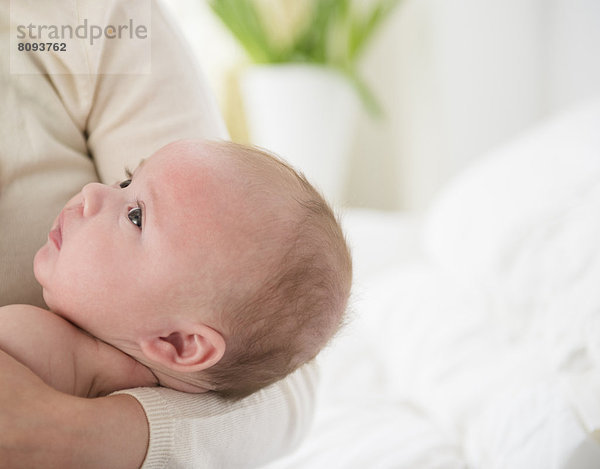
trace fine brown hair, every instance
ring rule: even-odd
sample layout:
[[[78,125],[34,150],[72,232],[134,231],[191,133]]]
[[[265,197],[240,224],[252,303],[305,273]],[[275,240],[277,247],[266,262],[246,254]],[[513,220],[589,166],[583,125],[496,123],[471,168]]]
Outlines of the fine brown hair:
[[[314,358],[341,326],[349,297],[352,279],[352,263],[351,256],[338,219],[324,198],[307,180],[304,175],[279,158],[259,148],[228,142],[210,143],[214,151],[223,152],[223,157],[231,157],[240,170],[247,176],[247,198],[256,198],[255,204],[262,208],[264,220],[256,239],[270,239],[267,248],[260,249],[262,258],[256,258],[253,264],[260,263],[263,271],[254,288],[241,295],[232,294],[221,303],[222,332],[226,340],[226,352],[218,363],[200,373],[201,382],[226,397],[242,398],[279,380]],[[250,264],[240,268],[255,271],[257,266]],[[275,238],[269,236],[273,231],[278,233]]]

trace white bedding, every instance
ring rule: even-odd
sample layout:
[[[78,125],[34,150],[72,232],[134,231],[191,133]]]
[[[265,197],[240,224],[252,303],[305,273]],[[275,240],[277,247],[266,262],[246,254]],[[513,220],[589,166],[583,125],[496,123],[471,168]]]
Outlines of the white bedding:
[[[308,440],[293,454],[268,468],[433,468],[588,469],[600,467],[600,100],[552,121],[489,156],[457,179],[442,195],[424,221],[401,214],[350,210],[343,218],[354,253],[356,280],[349,324],[320,358],[322,382],[317,416]]]

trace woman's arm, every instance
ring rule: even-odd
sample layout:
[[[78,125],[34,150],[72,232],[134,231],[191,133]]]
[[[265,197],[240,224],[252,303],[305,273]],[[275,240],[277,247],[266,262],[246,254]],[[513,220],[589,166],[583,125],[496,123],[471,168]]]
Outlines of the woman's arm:
[[[79,468],[137,468],[141,466],[146,453],[149,435],[145,414],[139,403],[130,396],[122,395],[93,399],[85,399],[71,396],[57,391],[47,385],[27,368],[4,352],[0,351],[0,435],[2,440],[0,446],[0,459],[3,467],[17,468],[44,467]]]
[[[256,467],[283,455],[299,443],[312,421],[315,388],[312,366],[305,367],[284,380],[239,402],[226,401],[212,395],[189,395],[168,389],[142,388],[132,391],[152,414],[150,419],[158,429],[151,436],[144,410],[138,401],[127,393],[94,399],[78,398],[56,391],[6,353],[0,350],[0,460],[3,466],[15,469],[37,467],[84,468],[139,468],[145,460],[144,467],[169,467],[174,464],[180,467]],[[145,459],[149,441],[156,449]],[[174,448],[170,442],[177,435]]]

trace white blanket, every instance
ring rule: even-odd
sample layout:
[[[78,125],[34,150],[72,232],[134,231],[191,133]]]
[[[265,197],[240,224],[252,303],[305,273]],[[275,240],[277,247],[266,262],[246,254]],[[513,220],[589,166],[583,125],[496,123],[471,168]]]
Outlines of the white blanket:
[[[433,468],[588,469],[600,467],[600,100],[550,122],[487,157],[456,180],[439,198],[425,221],[402,215],[349,210],[344,219],[354,254],[357,277],[351,308],[351,321],[321,357],[322,383],[317,417],[309,439],[294,454],[269,468]]]

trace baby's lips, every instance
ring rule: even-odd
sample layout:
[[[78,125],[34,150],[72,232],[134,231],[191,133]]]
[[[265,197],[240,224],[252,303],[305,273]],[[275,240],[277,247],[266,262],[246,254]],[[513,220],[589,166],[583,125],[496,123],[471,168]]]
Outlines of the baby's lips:
[[[61,212],[57,220],[53,229],[49,232],[48,238],[54,243],[56,247],[60,250],[62,245],[62,230],[64,219],[63,211]]]

